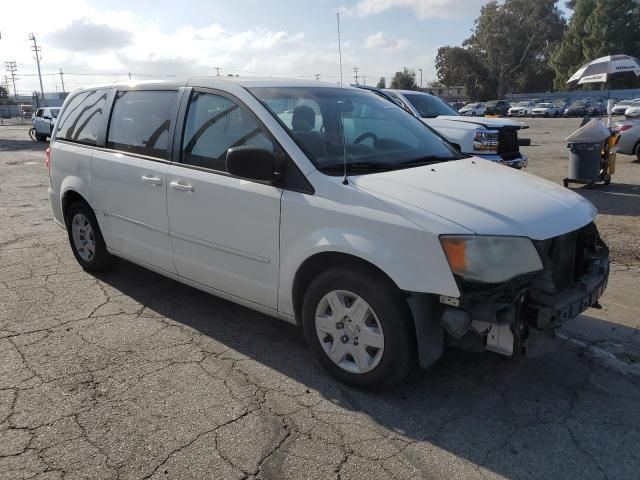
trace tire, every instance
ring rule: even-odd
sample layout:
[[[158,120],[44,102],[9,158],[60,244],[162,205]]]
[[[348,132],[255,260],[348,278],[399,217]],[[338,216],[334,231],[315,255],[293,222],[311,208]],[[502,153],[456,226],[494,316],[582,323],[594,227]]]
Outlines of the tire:
[[[85,202],[77,202],[72,204],[67,213],[66,221],[68,236],[71,248],[76,259],[85,271],[95,273],[107,270],[115,263],[115,257],[108,252],[93,210]]]
[[[638,142],[635,147],[635,154],[638,162],[639,161],[640,163],[640,142]]]
[[[46,141],[46,136],[44,135],[38,134],[40,133],[35,133],[35,137],[37,141],[42,142]]]
[[[416,364],[415,335],[410,311],[406,300],[396,286],[380,273],[361,268],[337,268],[326,271],[313,280],[305,293],[302,312],[302,320],[305,336],[310,347],[323,367],[340,381],[358,388],[373,390],[385,389],[403,380]],[[336,362],[329,355],[334,346],[341,347],[333,354],[340,359]],[[357,315],[352,309],[357,301],[363,314]],[[340,312],[336,314],[330,305],[335,305]]]

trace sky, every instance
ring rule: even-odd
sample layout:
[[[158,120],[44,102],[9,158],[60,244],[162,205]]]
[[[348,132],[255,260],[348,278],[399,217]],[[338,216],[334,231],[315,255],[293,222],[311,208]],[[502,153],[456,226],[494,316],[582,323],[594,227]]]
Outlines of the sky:
[[[353,83],[355,67],[361,83],[375,84],[381,76],[390,77],[405,66],[416,71],[418,83],[423,69],[423,84],[436,79],[434,61],[438,46],[459,45],[469,34],[485,0],[180,0],[28,0],[28,9],[20,2],[3,1],[0,18],[0,62],[17,61],[19,79],[16,86],[19,93],[29,93],[38,88],[36,64],[28,35],[33,32],[41,48],[41,64],[45,92],[62,91],[59,69],[63,70],[66,91],[91,83],[105,83],[125,78],[130,71],[135,79],[145,75],[166,76],[215,75],[219,66],[221,75],[312,78],[318,73],[322,81],[339,82],[336,12],[341,14],[342,47],[344,83]]]

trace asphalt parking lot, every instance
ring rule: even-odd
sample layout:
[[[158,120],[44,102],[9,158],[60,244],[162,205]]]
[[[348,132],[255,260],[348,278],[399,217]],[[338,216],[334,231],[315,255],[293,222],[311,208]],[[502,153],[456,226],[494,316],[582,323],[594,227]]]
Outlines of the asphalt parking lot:
[[[637,479],[640,468],[640,240],[640,164],[620,155],[612,186],[580,191],[597,205],[601,213],[597,223],[612,252],[613,268],[602,310],[589,310],[563,327],[557,340],[535,358],[505,358],[489,353],[447,352],[440,364],[416,374],[396,391],[374,394],[357,391],[337,383],[317,366],[298,329],[164,278],[121,260],[111,272],[95,277],[80,270],[68,246],[65,232],[53,223],[47,197],[48,178],[43,162],[45,145],[28,140],[27,127],[0,126],[0,479],[190,479],[511,478]],[[561,183],[568,165],[564,137],[578,126],[579,119],[527,119],[532,146],[523,149],[531,156],[528,172]]]

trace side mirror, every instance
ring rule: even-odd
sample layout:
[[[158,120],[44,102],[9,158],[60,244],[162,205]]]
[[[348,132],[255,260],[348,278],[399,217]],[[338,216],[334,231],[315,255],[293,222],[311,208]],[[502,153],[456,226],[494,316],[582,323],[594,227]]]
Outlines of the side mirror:
[[[271,151],[260,148],[248,146],[231,147],[227,152],[226,157],[226,166],[228,173],[243,178],[269,183],[275,183],[280,178],[281,174],[278,170],[275,156]]]

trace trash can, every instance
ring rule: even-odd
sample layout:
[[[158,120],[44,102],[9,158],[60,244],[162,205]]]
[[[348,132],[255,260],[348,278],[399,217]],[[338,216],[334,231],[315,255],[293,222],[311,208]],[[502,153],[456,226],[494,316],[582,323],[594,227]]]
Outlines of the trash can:
[[[568,178],[572,179],[596,182],[602,180],[600,175],[602,159],[601,156],[601,142],[590,142],[588,143],[569,143],[568,148],[570,149],[569,160]]]

